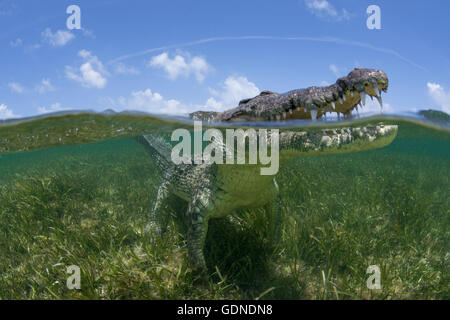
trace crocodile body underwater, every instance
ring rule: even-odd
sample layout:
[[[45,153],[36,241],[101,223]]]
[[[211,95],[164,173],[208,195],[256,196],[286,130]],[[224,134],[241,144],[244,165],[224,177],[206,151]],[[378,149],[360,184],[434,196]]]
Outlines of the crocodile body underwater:
[[[188,255],[191,266],[196,270],[203,271],[207,270],[203,251],[210,218],[223,217],[241,209],[263,207],[271,218],[274,235],[279,236],[281,216],[281,202],[275,175],[260,175],[260,169],[265,166],[261,163],[253,164],[223,164],[211,163],[189,164],[174,164],[171,159],[172,145],[166,135],[157,134],[141,135],[137,138],[148,150],[161,172],[163,179],[151,210],[148,229],[157,234],[164,232],[168,218],[167,207],[171,207],[185,219],[188,235]],[[364,105],[366,96],[375,97],[382,106],[381,93],[387,91],[388,79],[384,71],[369,69],[355,69],[347,77],[341,78],[333,85],[326,87],[312,87],[305,89],[295,90],[282,94],[265,91],[255,98],[242,100],[238,107],[221,113],[205,112],[200,111],[190,114],[191,119],[222,123],[245,121],[257,121],[259,126],[274,120],[288,119],[317,119],[330,112],[349,116],[358,105]],[[354,152],[385,147],[393,141],[397,133],[397,125],[374,124],[362,127],[316,128],[281,128],[279,134],[279,165],[284,164],[298,156]],[[223,141],[217,143],[226,149]],[[251,125],[247,130],[255,130]]]

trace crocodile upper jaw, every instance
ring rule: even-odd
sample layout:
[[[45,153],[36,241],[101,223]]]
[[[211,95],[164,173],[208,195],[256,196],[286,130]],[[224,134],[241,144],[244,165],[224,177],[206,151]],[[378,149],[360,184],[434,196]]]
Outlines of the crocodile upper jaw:
[[[212,122],[233,122],[274,121],[297,119],[308,119],[315,120],[332,113],[338,116],[343,115],[349,117],[352,111],[364,106],[368,97],[377,99],[381,108],[383,104],[381,94],[387,91],[388,85],[388,79],[385,73],[380,70],[356,68],[345,77],[339,78],[334,85],[322,87],[311,86],[305,89],[299,89],[280,94],[269,91],[264,91],[254,98],[241,100],[238,106],[222,113],[206,112],[195,112],[189,115],[195,120],[200,120]]]

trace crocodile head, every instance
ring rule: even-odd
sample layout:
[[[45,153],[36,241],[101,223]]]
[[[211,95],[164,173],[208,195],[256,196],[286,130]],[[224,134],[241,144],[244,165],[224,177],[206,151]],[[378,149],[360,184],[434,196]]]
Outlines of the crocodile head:
[[[222,113],[208,113],[198,112],[191,114],[192,118],[201,120],[224,121],[234,122],[239,121],[273,121],[295,119],[310,119],[315,120],[322,117],[328,113],[342,114],[345,116],[349,116],[353,110],[365,105],[367,96],[372,98],[376,98],[382,108],[382,102],[381,93],[387,91],[388,87],[388,76],[381,70],[356,68],[346,76],[338,79],[335,84],[329,86],[319,87],[314,86],[304,89],[300,89],[294,90],[281,94],[269,91],[264,91],[259,95],[253,98],[242,100],[237,107],[226,111]]]

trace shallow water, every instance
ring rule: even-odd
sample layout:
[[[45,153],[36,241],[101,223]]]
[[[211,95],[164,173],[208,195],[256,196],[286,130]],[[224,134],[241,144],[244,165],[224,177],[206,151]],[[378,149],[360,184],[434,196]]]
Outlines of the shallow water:
[[[5,183],[17,176],[38,175],[53,171],[58,168],[58,164],[82,164],[86,157],[91,161],[95,161],[96,157],[103,159],[107,157],[109,162],[126,161],[126,155],[132,153],[146,159],[148,156],[140,144],[134,138],[128,137],[126,138],[116,138],[93,143],[80,144],[57,147],[51,147],[46,149],[22,153],[0,154],[0,184]],[[397,117],[393,122],[392,118],[388,118],[391,122],[399,125],[399,131],[397,137],[393,143],[382,150],[369,151],[358,154],[353,153],[345,156],[350,158],[354,157],[359,159],[381,151],[384,154],[395,153],[410,157],[413,161],[416,156],[418,161],[424,158],[434,158],[442,160],[442,165],[446,166],[450,165],[450,130],[436,126],[430,126],[430,122],[422,122],[416,118]],[[274,124],[268,126],[285,127],[294,127],[301,124],[306,129],[305,122],[294,121]],[[306,122],[306,125],[325,126],[332,126],[336,122],[318,123]],[[367,120],[359,120],[352,122],[347,122],[346,125],[357,126],[367,122]],[[168,128],[175,128],[177,123],[169,125],[162,120],[166,133]],[[147,134],[158,130],[158,119],[156,125],[150,130],[145,130]],[[368,123],[376,123],[386,118],[375,118]],[[186,126],[190,122],[178,122],[180,126]],[[240,124],[236,126],[255,125],[255,123]],[[133,122],[128,123],[131,127]],[[324,155],[318,157],[328,157]]]
[[[255,270],[251,265],[266,264],[265,246],[259,243],[255,245],[244,230],[259,233],[255,220],[242,231],[234,231],[213,223],[210,228],[206,250],[206,260],[213,270],[216,265],[232,279],[243,291],[239,297],[252,297],[272,286],[284,288],[274,292],[272,298],[330,298],[314,287],[314,283],[322,283],[321,271],[327,271],[345,297],[367,298],[360,289],[365,280],[365,269],[370,264],[382,265],[384,290],[380,298],[448,298],[447,285],[449,265],[450,189],[450,132],[413,119],[384,119],[369,120],[374,123],[381,121],[398,124],[399,130],[395,141],[385,148],[355,153],[299,157],[281,167],[277,178],[283,205],[285,238],[279,267],[291,270],[290,261],[301,261],[302,271],[294,282],[292,274],[281,276],[280,283],[270,283],[273,271]],[[99,258],[98,270],[109,263],[105,260],[142,245],[140,229],[144,227],[148,213],[160,181],[160,176],[146,150],[129,133],[127,137],[119,137],[91,143],[57,146],[35,151],[0,155],[0,255],[4,258],[0,265],[0,272],[14,279],[26,279],[13,284],[0,280],[0,297],[24,297],[7,290],[22,286],[22,293],[28,290],[27,277],[35,277],[53,284],[58,278],[55,274],[35,273],[35,257],[43,257],[42,268],[55,264],[61,259],[70,261],[67,252],[77,242],[84,251],[77,257],[91,262],[74,261],[66,263],[93,263]],[[158,130],[160,123],[166,133],[179,125],[155,121],[150,129],[131,119],[125,124],[137,131],[140,125],[146,133]],[[53,239],[55,230],[65,235],[50,245],[32,245],[41,237]],[[78,223],[83,226],[95,223],[94,231],[71,231],[73,225]],[[303,281],[310,287],[308,295],[292,285]],[[61,297],[73,297],[62,288],[52,288]],[[103,290],[100,284],[84,294],[89,297],[98,297],[90,293]],[[32,125],[20,133],[36,135]],[[129,229],[115,237],[116,226]],[[111,285],[120,287],[120,279],[111,278]],[[133,298],[147,296],[136,288]],[[21,228],[30,213],[31,223]],[[131,239],[124,244],[120,238]],[[100,257],[97,252],[109,252]],[[17,232],[17,239],[9,233]],[[108,298],[122,298],[112,294]],[[351,125],[360,126],[361,120]]]

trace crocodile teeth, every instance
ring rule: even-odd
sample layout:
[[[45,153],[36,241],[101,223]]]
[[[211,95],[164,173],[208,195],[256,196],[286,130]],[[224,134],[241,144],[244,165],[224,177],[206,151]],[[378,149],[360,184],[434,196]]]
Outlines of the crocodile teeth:
[[[343,104],[342,98],[340,97],[339,96],[338,100],[340,104]]]
[[[379,104],[380,104],[381,110],[383,108],[383,104],[382,97],[380,96],[376,96],[377,99]]]
[[[333,111],[335,108],[335,103],[336,102],[332,101],[331,104]]]
[[[365,106],[366,102],[366,94],[364,91],[360,93],[362,105]]]
[[[342,99],[345,103],[346,99],[346,94],[344,94]]]
[[[373,86],[373,90],[374,90],[376,96],[379,96],[380,94],[379,90],[377,86]]]
[[[354,97],[354,91],[350,91],[351,98],[352,97]]]
[[[317,110],[312,110],[310,111],[312,120],[316,120],[317,118]]]
[[[284,119],[286,118],[286,113],[285,110],[282,114]]]
[[[292,116],[293,110],[293,109],[289,109],[289,112]]]
[[[300,111],[300,107],[299,106],[295,108],[297,109],[295,110]]]
[[[276,118],[279,122],[280,118],[280,115],[278,115],[280,114],[276,115]]]

